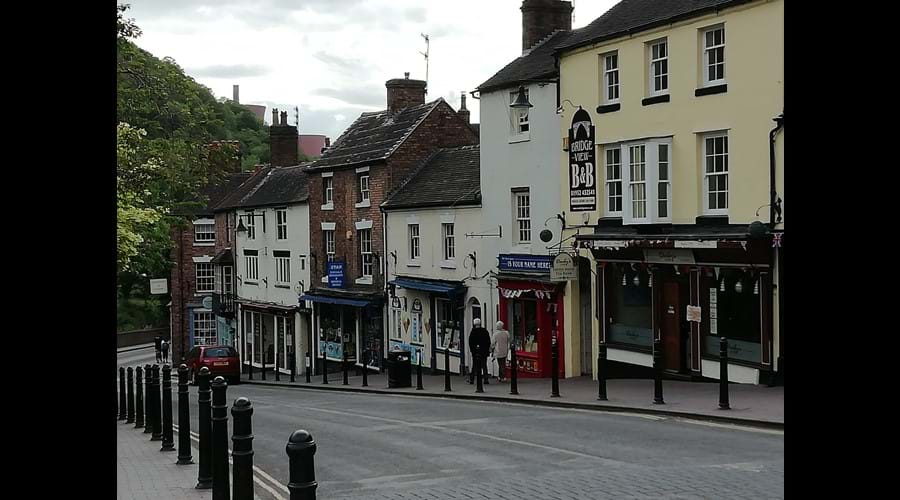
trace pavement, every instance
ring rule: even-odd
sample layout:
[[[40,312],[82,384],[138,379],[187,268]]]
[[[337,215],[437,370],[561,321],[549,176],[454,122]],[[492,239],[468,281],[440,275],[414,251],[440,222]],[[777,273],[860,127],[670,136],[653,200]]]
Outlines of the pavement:
[[[518,395],[510,395],[509,382],[499,383],[494,377],[490,384],[484,385],[484,393],[475,393],[475,385],[469,385],[462,376],[451,376],[451,392],[444,392],[444,375],[426,375],[423,370],[423,390],[415,390],[416,377],[413,369],[412,388],[388,388],[387,374],[369,374],[367,387],[362,387],[362,377],[353,375],[348,378],[349,385],[343,385],[342,373],[329,373],[329,384],[322,384],[322,375],[313,376],[307,385],[304,374],[297,374],[292,384],[288,375],[280,375],[280,381],[275,381],[274,372],[266,372],[266,381],[261,380],[260,370],[254,369],[254,380],[249,380],[248,373],[241,376],[242,383],[273,385],[303,389],[361,392],[506,402],[592,410],[629,412],[690,418],[730,424],[749,425],[784,430],[784,387],[772,387],[744,384],[729,384],[729,410],[719,409],[719,383],[712,383],[663,380],[663,404],[653,404],[654,382],[649,379],[615,379],[607,381],[607,401],[598,401],[598,383],[587,376],[559,380],[559,397],[551,397],[551,379],[518,379]]]

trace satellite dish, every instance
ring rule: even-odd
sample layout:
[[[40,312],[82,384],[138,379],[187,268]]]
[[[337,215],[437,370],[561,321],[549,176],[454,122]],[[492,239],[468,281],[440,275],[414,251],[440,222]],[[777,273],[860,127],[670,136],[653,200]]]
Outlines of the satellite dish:
[[[539,236],[541,240],[542,241],[546,243],[546,242],[550,242],[553,238],[553,234],[550,230],[546,229],[545,229],[540,232]]]

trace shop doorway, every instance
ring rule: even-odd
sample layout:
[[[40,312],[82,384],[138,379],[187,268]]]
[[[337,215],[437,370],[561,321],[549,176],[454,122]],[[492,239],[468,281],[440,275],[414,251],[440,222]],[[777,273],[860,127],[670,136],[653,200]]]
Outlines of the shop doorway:
[[[684,273],[677,275],[673,274],[669,276],[664,276],[661,292],[661,307],[657,314],[660,319],[660,331],[664,354],[663,358],[665,371],[684,372],[688,370],[689,336],[689,326],[686,320],[686,307],[689,303],[689,284]]]

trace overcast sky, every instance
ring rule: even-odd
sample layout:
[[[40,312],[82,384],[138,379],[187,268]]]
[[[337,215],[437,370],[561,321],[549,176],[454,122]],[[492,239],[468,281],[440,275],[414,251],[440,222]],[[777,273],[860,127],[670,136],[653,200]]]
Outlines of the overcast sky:
[[[361,112],[385,109],[385,81],[410,71],[410,78],[426,79],[423,32],[430,37],[429,87],[427,101],[442,97],[458,109],[460,91],[470,91],[521,54],[521,0],[118,0],[132,3],[125,16],[134,18],[144,34],[135,42],[158,57],[171,56],[193,78],[210,88],[217,97],[232,97],[232,84],[239,84],[241,103],[267,105],[266,122],[270,121],[272,106],[288,111],[289,123],[294,123],[294,106],[300,106],[300,133],[329,135],[334,140]],[[575,0],[573,28],[584,26],[607,11],[618,0]],[[473,122],[479,122],[478,101],[467,99]]]

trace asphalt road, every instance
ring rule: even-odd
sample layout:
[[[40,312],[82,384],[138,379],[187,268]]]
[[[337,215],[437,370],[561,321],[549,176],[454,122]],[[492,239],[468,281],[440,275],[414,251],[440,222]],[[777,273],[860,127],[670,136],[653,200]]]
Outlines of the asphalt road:
[[[319,499],[463,499],[480,498],[521,499],[646,498],[784,498],[784,433],[658,417],[432,398],[308,390],[239,384],[228,388],[228,401],[244,395],[253,402],[254,465],[275,479],[267,482],[274,494],[255,488],[262,498],[287,498],[288,460],[284,447],[292,431],[306,428],[319,445],[315,460]],[[197,388],[191,387],[191,431],[197,432]],[[134,356],[135,352],[120,354],[120,358]]]

